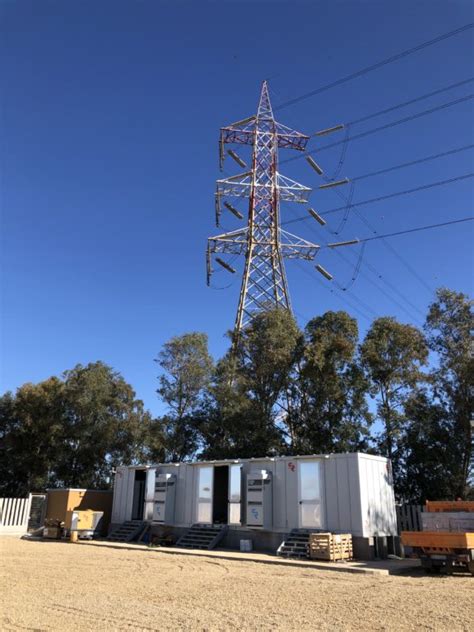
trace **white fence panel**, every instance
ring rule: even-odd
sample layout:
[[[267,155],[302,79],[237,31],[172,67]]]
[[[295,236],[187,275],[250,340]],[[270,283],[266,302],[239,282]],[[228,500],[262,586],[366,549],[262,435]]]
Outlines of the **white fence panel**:
[[[0,498],[0,535],[21,535],[27,532],[31,505],[32,496],[31,494],[26,498]]]

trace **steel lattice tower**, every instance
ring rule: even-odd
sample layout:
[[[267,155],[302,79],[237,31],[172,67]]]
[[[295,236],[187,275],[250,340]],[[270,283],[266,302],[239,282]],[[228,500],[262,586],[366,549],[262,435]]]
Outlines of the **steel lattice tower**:
[[[320,247],[285,231],[280,226],[280,200],[305,204],[308,200],[311,189],[281,175],[278,170],[278,154],[280,147],[304,151],[309,137],[275,121],[270,101],[267,83],[263,81],[257,114],[222,128],[220,138],[220,164],[222,170],[225,154],[225,145],[233,143],[253,146],[251,171],[218,180],[216,194],[216,224],[219,225],[222,198],[233,197],[249,197],[247,227],[209,238],[207,254],[208,284],[212,270],[212,255],[220,253],[238,255],[245,254],[245,264],[234,331],[236,337],[256,313],[279,307],[291,310],[290,298],[283,261],[283,257],[313,260]],[[244,217],[226,200],[223,205],[240,219]],[[243,168],[246,163],[232,150],[226,150]],[[216,256],[216,261],[231,272],[236,272],[226,261]]]

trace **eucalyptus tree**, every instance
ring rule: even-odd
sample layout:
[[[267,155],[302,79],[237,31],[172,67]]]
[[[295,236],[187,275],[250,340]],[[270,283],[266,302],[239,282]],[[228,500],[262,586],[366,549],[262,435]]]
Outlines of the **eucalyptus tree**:
[[[360,349],[361,366],[369,383],[369,392],[376,400],[377,416],[382,425],[382,430],[376,438],[378,449],[392,461],[396,481],[400,481],[401,471],[401,439],[406,423],[404,405],[410,394],[426,377],[421,368],[428,363],[428,347],[422,332],[412,325],[399,323],[393,317],[383,317],[375,320],[366,335]]]
[[[368,383],[356,360],[356,354],[358,342],[358,322],[344,311],[334,312],[330,311],[309,321],[305,329],[305,343],[299,374],[300,408],[295,449],[298,452],[342,452],[367,449],[371,419],[366,400]]]
[[[162,370],[159,380],[158,394],[168,409],[161,421],[166,450],[166,459],[173,461],[180,461],[192,457],[196,452],[199,446],[199,426],[200,412],[203,405],[205,395],[210,384],[213,370],[213,362],[208,350],[208,342],[207,337],[204,333],[192,332],[171,339],[165,343],[156,360]]]

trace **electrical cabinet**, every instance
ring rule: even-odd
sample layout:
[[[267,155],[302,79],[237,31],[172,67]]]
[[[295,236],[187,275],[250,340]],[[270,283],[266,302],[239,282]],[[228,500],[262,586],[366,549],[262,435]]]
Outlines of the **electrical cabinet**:
[[[247,473],[246,518],[247,526],[252,528],[271,529],[273,525],[272,473],[267,470],[255,470]]]
[[[100,534],[104,513],[103,511],[83,510],[66,511],[65,528],[69,531],[78,531],[79,535],[79,538],[91,538]]]
[[[173,524],[174,520],[175,504],[176,476],[173,474],[157,474],[155,480],[155,488],[153,514],[153,522],[164,524]]]

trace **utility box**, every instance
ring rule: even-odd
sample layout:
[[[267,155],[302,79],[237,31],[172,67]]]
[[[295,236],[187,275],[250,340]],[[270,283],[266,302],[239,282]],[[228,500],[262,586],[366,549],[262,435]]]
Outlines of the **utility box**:
[[[104,511],[84,510],[75,510],[66,512],[65,528],[69,531],[78,531],[78,538],[91,538],[100,534],[102,529],[102,524],[104,515]]]
[[[176,475],[173,474],[166,473],[168,474],[157,474],[155,481],[155,488],[153,512],[153,522],[163,524],[172,524],[174,520],[175,506]]]
[[[270,471],[262,469],[263,470],[253,470],[247,474],[247,498],[246,523],[249,528],[271,529],[273,525],[273,506],[272,475]]]

